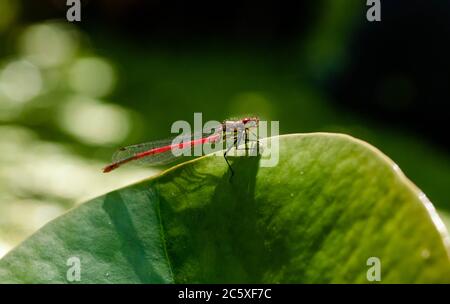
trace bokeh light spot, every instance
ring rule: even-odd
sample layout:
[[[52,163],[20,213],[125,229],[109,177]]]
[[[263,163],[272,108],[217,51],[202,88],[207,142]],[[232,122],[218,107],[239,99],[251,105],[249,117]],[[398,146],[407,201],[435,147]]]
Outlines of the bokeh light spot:
[[[273,108],[270,101],[260,92],[244,92],[239,94],[231,101],[230,106],[229,112],[233,115],[242,116],[243,114],[248,115],[253,115],[256,113],[261,117],[268,118],[273,116]]]
[[[62,128],[70,134],[78,138],[82,142],[95,145],[101,145],[122,142],[126,137],[130,130],[130,121],[128,113],[122,108],[116,105],[103,103],[97,100],[81,96],[76,96],[69,99],[69,101],[62,106],[60,116],[59,122]]]
[[[41,74],[38,68],[29,62],[22,60],[9,63],[1,72],[0,77],[0,89],[4,95],[12,101],[23,102],[28,101],[39,94],[41,92],[43,84]]]
[[[25,57],[32,62],[39,66],[46,67],[52,67],[60,65],[67,62],[73,58],[78,48],[78,37],[77,32],[68,25],[55,23],[46,23],[30,26],[23,34],[20,40],[20,48]]]
[[[116,75],[110,63],[103,59],[96,57],[89,58],[78,59],[73,65],[70,70],[69,77],[69,83],[74,90],[80,93],[94,97],[101,97],[106,95],[111,92],[116,82]]]

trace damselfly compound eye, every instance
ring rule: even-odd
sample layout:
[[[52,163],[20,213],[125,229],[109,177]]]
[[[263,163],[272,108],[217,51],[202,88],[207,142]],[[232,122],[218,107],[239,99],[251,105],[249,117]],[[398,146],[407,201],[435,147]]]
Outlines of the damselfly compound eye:
[[[258,125],[259,119],[258,117],[249,117],[242,119],[242,123],[247,127],[254,127]]]

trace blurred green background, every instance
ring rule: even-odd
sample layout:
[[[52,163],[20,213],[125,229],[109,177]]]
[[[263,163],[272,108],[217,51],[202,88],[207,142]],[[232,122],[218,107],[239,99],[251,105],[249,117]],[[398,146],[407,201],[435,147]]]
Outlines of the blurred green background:
[[[379,24],[367,22],[365,1],[345,0],[302,1],[288,5],[246,1],[214,6],[205,2],[190,4],[174,1],[82,1],[82,23],[70,23],[65,20],[65,1],[40,1],[32,4],[28,1],[0,0],[0,256],[50,220],[83,201],[154,174],[160,169],[140,167],[126,167],[110,174],[102,174],[101,170],[117,146],[164,138],[170,135],[170,125],[176,120],[193,121],[193,112],[202,112],[205,120],[221,120],[244,113],[256,113],[263,119],[280,121],[281,134],[323,131],[347,133],[372,143],[395,161],[410,179],[422,189],[445,217],[449,211],[450,159],[445,124],[448,113],[441,107],[448,101],[449,63],[446,42],[450,32],[449,5],[439,1],[427,1],[427,14],[423,14],[423,1],[401,1],[383,6],[383,21]],[[417,16],[434,21],[427,24]]]

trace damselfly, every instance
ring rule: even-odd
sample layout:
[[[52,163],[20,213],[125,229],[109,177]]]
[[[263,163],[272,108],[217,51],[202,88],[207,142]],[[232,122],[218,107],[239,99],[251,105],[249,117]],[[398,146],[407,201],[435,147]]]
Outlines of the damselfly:
[[[245,117],[247,118],[232,120],[227,120],[211,129],[211,133],[191,134],[184,136],[178,136],[174,138],[129,146],[121,148],[113,155],[112,163],[105,167],[102,172],[107,173],[127,163],[136,162],[154,165],[162,165],[170,163],[176,160],[181,156],[186,155],[185,150],[190,150],[197,145],[226,143],[223,154],[225,160],[233,176],[234,172],[227,158],[227,154],[233,147],[238,148],[243,141],[246,147],[250,140],[250,133],[255,134],[253,131],[258,127],[259,121],[258,117]],[[256,138],[257,148],[259,144],[257,137]]]

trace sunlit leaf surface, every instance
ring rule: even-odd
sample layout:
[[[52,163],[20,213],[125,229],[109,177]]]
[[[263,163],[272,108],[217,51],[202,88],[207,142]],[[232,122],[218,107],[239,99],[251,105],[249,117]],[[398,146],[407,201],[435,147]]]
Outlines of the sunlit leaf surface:
[[[211,156],[185,163],[149,180],[107,194],[84,204],[51,222],[0,260],[0,282],[68,282],[67,272],[72,270],[66,261],[75,256],[81,261],[80,283],[151,283],[280,282],[311,283],[348,282],[367,283],[368,259],[373,256],[381,260],[381,283],[434,282],[450,282],[449,239],[445,228],[427,198],[406,178],[395,164],[378,151],[365,143],[344,135],[318,133],[302,135],[280,136],[280,160],[276,167],[261,167],[261,159],[257,157],[236,157],[231,160],[235,173],[230,183],[230,173],[222,157]]]

